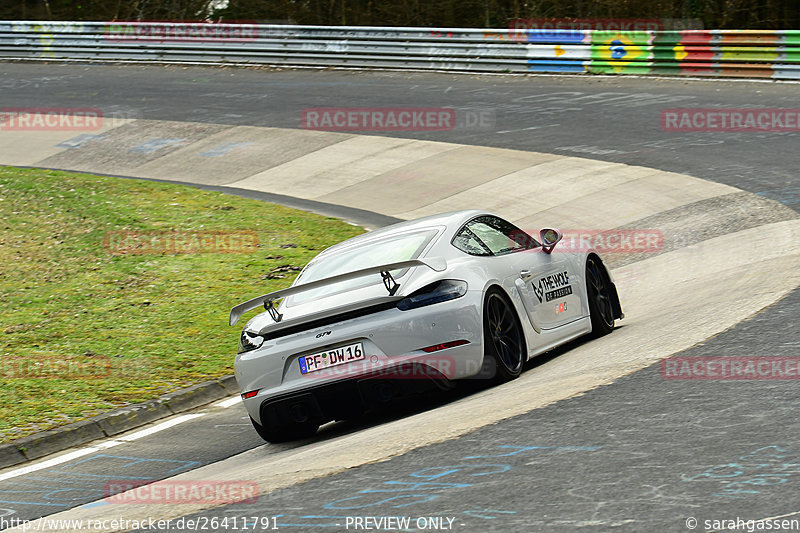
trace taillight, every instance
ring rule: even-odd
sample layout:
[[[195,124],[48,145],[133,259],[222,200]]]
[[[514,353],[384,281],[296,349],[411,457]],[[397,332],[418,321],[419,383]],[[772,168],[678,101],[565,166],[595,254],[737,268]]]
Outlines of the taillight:
[[[467,291],[467,282],[459,280],[442,280],[430,284],[416,291],[397,303],[397,308],[404,311],[446,301],[456,299],[465,295]]]
[[[421,349],[428,353],[434,352],[462,345],[469,344],[469,341],[465,340],[457,340],[426,347]]]
[[[247,330],[243,330],[240,336],[237,354],[240,354],[260,348],[264,341],[264,337],[252,332],[248,332]]]

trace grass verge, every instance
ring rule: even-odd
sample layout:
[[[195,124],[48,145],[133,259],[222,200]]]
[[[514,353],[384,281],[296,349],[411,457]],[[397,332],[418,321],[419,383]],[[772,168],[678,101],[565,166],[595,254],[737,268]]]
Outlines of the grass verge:
[[[334,219],[274,205],[178,185],[51,171],[0,166],[0,355],[0,442],[5,442],[119,407],[151,399],[185,386],[231,373],[240,328],[227,326],[229,308],[246,299],[290,285],[299,268],[324,248],[364,231]]]

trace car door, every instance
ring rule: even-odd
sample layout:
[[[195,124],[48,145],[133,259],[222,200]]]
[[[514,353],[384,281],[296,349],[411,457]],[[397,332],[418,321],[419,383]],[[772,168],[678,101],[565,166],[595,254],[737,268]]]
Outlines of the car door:
[[[581,292],[582,278],[575,269],[574,262],[569,260],[567,253],[558,253],[557,248],[551,253],[547,253],[540,247],[530,253],[525,254],[530,260],[530,268],[520,272],[518,287],[523,286],[525,296],[528,300],[527,308],[533,323],[543,330],[552,329],[571,322],[583,316]]]
[[[468,222],[457,238],[476,255],[492,255],[491,261],[498,263],[497,271],[508,272],[503,284],[508,288],[515,285],[520,295],[531,322],[537,331],[551,329],[570,322],[582,316],[580,292],[578,288],[581,280],[565,253],[547,253],[533,237],[505,220],[491,215],[483,215]]]

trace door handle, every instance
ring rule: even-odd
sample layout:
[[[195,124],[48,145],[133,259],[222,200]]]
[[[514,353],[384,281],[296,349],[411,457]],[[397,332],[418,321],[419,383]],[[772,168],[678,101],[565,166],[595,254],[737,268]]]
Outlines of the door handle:
[[[522,270],[520,273],[520,278],[524,280],[525,281],[529,280],[534,275],[528,270]]]

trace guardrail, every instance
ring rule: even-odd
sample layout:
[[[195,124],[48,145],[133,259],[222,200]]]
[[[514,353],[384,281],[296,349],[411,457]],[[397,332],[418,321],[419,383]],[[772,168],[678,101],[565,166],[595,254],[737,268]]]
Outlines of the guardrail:
[[[256,64],[261,65],[416,69],[485,72],[587,73],[750,77],[782,79],[800,79],[800,30],[684,30],[680,31],[520,30],[437,28],[299,26],[248,24],[126,22],[58,22],[0,21],[0,59],[135,61]]]

